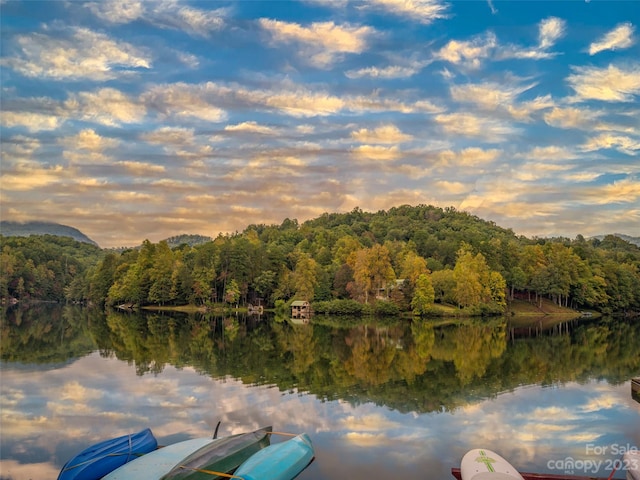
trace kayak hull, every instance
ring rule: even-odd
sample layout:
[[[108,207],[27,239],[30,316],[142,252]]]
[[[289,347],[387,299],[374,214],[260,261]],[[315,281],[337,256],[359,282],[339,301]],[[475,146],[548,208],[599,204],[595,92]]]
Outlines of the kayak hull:
[[[244,461],[249,458],[257,451],[269,444],[269,434],[271,427],[267,427],[256,431],[214,439],[208,438],[198,438],[172,444],[150,453],[115,470],[102,480],[168,480],[187,479],[191,480],[202,479],[212,480],[218,477],[204,471],[213,471],[224,473],[234,470]]]
[[[234,476],[241,477],[245,480],[291,480],[307,467],[314,457],[314,449],[310,438],[305,434],[301,434],[287,441],[271,445],[255,454],[245,462],[235,471]]]
[[[273,427],[267,427],[256,431],[222,438],[215,442],[201,448],[181,461],[181,462],[165,475],[160,480],[212,480],[220,477],[208,472],[215,472],[228,473],[233,471],[253,455],[270,444],[270,434]]]
[[[119,437],[98,443],[82,451],[66,463],[61,470],[57,480],[98,480],[123,465],[141,456],[157,449],[157,441],[149,428],[137,433]]]

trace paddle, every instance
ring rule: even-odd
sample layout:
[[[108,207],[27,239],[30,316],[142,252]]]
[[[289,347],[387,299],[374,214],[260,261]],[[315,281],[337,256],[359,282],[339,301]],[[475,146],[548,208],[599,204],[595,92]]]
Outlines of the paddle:
[[[297,434],[282,432],[275,432],[271,431],[273,432],[267,432],[267,434],[269,434],[274,435],[272,434],[287,436],[295,437],[299,435]]]
[[[228,478],[233,478],[237,479],[244,480],[244,478],[239,476],[237,476],[230,474],[209,470],[190,467],[182,465],[181,464],[180,468],[186,469],[199,472],[200,473],[204,473],[212,475],[220,476]]]
[[[241,480],[244,480],[244,478],[239,476],[234,475],[210,470],[196,468],[194,467],[189,467],[185,465],[180,465],[180,468],[185,469],[207,474],[219,476],[227,478],[233,478]],[[298,436],[296,434],[284,432],[273,432],[267,432],[267,434],[272,434],[294,437]],[[216,436],[217,434],[217,426],[216,428]]]

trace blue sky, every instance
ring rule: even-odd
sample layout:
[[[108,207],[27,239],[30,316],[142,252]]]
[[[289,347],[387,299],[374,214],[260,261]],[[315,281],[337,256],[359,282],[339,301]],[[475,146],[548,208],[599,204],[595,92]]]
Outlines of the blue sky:
[[[189,2],[185,1],[6,1],[1,1],[2,158],[0,212],[3,220],[48,220],[77,227],[104,247],[139,244],[145,237],[154,242],[183,232],[211,235],[241,230],[250,223],[281,223],[286,217],[303,221],[326,212],[374,211],[404,204],[430,204],[464,210],[526,236],[586,236],[617,232],[640,236],[640,41],[640,2],[622,1],[519,2],[414,0]]]

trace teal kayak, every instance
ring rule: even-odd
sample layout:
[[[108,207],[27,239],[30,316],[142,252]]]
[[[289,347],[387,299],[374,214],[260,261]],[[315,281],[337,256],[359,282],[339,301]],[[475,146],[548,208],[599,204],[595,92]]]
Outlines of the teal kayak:
[[[163,447],[124,465],[103,478],[103,480],[134,480],[187,479],[191,480],[200,479],[212,480],[218,477],[203,471],[214,471],[224,473],[234,470],[243,462],[260,449],[269,445],[269,434],[271,426],[254,431],[215,439],[209,438],[198,438],[176,443]]]
[[[314,448],[308,435],[303,433],[286,441],[268,446],[253,455],[234,472],[234,477],[240,477],[245,480],[291,480],[307,467],[314,458]]]

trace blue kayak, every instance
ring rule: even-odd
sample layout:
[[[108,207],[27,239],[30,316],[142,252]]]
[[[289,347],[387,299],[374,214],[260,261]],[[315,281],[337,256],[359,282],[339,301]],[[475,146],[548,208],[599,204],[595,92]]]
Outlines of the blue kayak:
[[[257,452],[241,465],[234,473],[234,477],[240,477],[246,480],[291,480],[307,467],[314,457],[314,449],[308,435],[303,433],[289,440],[269,446]]]
[[[149,428],[138,433],[122,436],[101,442],[85,449],[75,456],[64,465],[58,476],[58,480],[98,480],[128,462],[157,449],[157,441]]]

